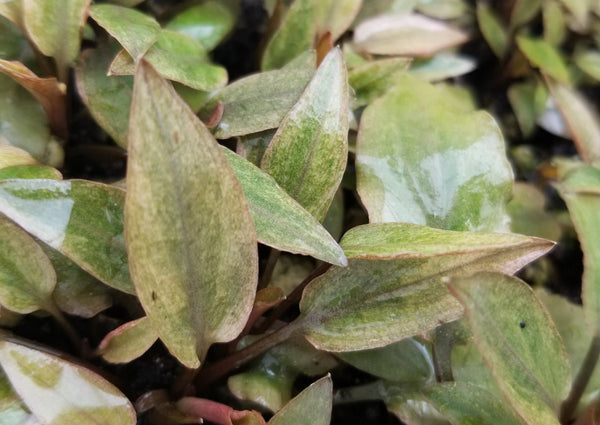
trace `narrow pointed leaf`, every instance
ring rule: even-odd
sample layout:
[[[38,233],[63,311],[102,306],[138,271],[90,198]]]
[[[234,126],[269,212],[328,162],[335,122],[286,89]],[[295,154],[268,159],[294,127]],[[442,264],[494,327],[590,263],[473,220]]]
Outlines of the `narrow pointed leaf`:
[[[510,32],[512,32],[518,27],[531,21],[539,12],[543,2],[542,0],[516,0],[513,5],[510,20]]]
[[[518,413],[531,425],[540,425],[559,424],[557,417],[561,402],[566,398],[571,384],[570,368],[565,350],[559,335],[549,315],[529,287],[523,282],[513,277],[495,273],[481,273],[469,278],[453,279],[449,285],[452,292],[465,307],[465,312],[479,349],[502,391]]]
[[[301,314],[298,325],[311,343],[319,348],[332,351],[354,351],[380,347],[427,331],[443,323],[457,319],[462,313],[461,307],[442,284],[443,278],[487,270],[514,273],[526,264],[548,251],[553,245],[552,241],[512,234],[481,233],[444,231],[410,224],[390,223],[355,227],[344,236],[341,243],[350,261],[347,268],[333,267],[310,283],[305,290],[300,305]]]
[[[332,397],[332,382],[330,377],[326,376],[317,381],[303,391],[273,416],[268,423],[270,425],[328,425],[330,421],[333,395]]]
[[[484,112],[472,112],[457,108],[454,102],[433,86],[406,74],[396,87],[367,107],[362,116],[357,142],[357,190],[368,211],[371,222],[408,222],[452,230],[489,231],[505,230],[508,222],[504,206],[511,193],[512,171],[505,154],[505,146],[500,130],[492,117]]]
[[[571,219],[577,232],[584,255],[584,268],[582,293],[584,312],[590,335],[597,335],[600,328],[600,246],[598,242],[600,235],[600,218],[598,214],[600,206],[600,170],[590,166],[583,166],[571,172],[562,180],[558,186],[561,195],[568,207]]]
[[[29,235],[5,218],[0,217],[0,304],[12,311],[25,314],[53,305],[52,295],[56,282],[56,274],[50,261],[41,248]]]
[[[232,167],[241,186],[248,204],[254,223],[258,240],[262,243],[284,251],[311,256],[333,264],[343,266],[347,264],[346,258],[342,249],[322,225],[282,189],[277,184],[273,178],[246,160],[226,149],[222,149]]]
[[[486,41],[494,53],[499,58],[504,58],[507,52],[509,45],[509,41],[507,31],[503,26],[499,18],[495,14],[488,4],[480,1],[477,1],[477,18],[480,30]]]
[[[312,80],[296,104],[284,119],[266,151],[261,164],[262,168],[272,175],[279,185],[285,190],[319,221],[323,220],[338,187],[345,169],[347,159],[348,115],[348,83],[346,67],[340,50],[336,48],[330,52],[320,66]]]
[[[116,388],[101,377],[84,368],[57,357],[17,343],[5,340],[0,343],[0,364],[15,390],[28,408],[42,423],[53,425],[78,425],[82,424],[97,425],[134,425],[136,421],[135,411],[127,398]]]
[[[575,56],[575,61],[578,67],[581,69],[587,74],[596,80],[600,82],[600,52],[597,48],[596,50],[588,50],[580,53]]]
[[[99,345],[98,350],[101,354],[103,359],[111,363],[128,363],[144,354],[158,339],[158,335],[152,326],[151,321],[146,317],[141,318],[124,324],[120,326],[106,335]]]
[[[392,58],[369,62],[355,67],[350,71],[348,77],[350,86],[353,88],[356,99],[353,103],[353,109],[359,106],[366,105],[376,98],[386,93],[397,81],[400,75],[407,70],[410,64],[410,60],[405,58]]]
[[[386,14],[363,21],[354,31],[354,44],[359,51],[365,51],[372,54],[397,55],[428,57],[441,50],[464,43],[468,38],[466,34],[442,22],[421,15],[397,13],[398,14]]]
[[[568,19],[558,1],[545,1],[542,6],[544,33],[544,39],[549,43],[555,46],[560,46],[563,42],[567,34],[567,25],[566,20]]]
[[[135,79],[129,135],[128,188],[125,214],[127,218],[126,237],[132,275],[140,301],[163,342],[182,363],[189,367],[197,368],[212,343],[231,341],[243,328],[252,308],[258,270],[256,238],[251,216],[241,188],[221,149],[205,127],[166,81],[148,64],[143,62],[138,67]]]
[[[81,33],[87,17],[90,0],[65,0],[58,2],[31,0],[23,0],[23,8],[24,22],[28,35],[42,53],[55,59],[59,70],[59,76],[62,81],[66,82],[66,68],[74,62],[79,52],[81,41]]]
[[[78,92],[80,97],[89,110],[95,121],[122,147],[127,147],[127,139],[129,116],[132,92],[132,77],[107,76],[107,72],[112,59],[117,51],[112,44],[105,44],[94,50],[88,49],[82,52],[79,59],[78,65],[75,69],[75,79]]]
[[[191,37],[203,45],[204,48],[209,51],[218,45],[233,28],[235,23],[235,18],[231,10],[219,1],[207,1],[200,4],[191,6],[176,15],[166,24],[165,28]]]
[[[278,127],[285,116],[298,100],[314,73],[315,59],[313,53],[296,66],[274,71],[265,72],[249,76],[234,82],[218,92],[201,108],[199,115],[205,122],[211,115],[219,102],[223,104],[223,116],[214,130],[215,138],[222,139],[254,133]]]
[[[125,195],[124,191],[108,185],[79,180],[65,181],[30,179],[32,180],[7,180],[0,183],[0,211],[34,236],[66,256],[85,270],[106,284],[127,293],[134,293],[133,285],[130,279],[123,235],[123,208]]]
[[[90,7],[90,16],[123,46],[132,57],[137,60],[151,47],[161,34],[161,28],[157,21],[151,17],[131,8],[106,4],[96,4]]]
[[[537,39],[521,36],[517,38],[517,44],[522,52],[532,64],[534,66],[539,68],[553,78],[562,83],[569,83],[569,75],[568,70],[558,50],[553,46],[541,39]]]
[[[600,118],[597,112],[591,104],[576,90],[568,87],[562,84],[548,81],[551,95],[555,101],[561,114],[562,115],[579,153],[586,162],[591,163],[600,160]]]

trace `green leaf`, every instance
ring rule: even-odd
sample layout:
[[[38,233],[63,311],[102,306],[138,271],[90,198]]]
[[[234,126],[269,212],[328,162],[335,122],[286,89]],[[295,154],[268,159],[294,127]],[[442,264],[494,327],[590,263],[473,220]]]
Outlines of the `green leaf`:
[[[560,46],[564,40],[567,34],[567,30],[564,11],[558,1],[545,1],[542,7],[544,30],[544,39],[553,46]]]
[[[27,409],[19,397],[12,388],[7,378],[0,368],[0,423],[7,425],[21,425],[25,424],[36,425],[41,425]]]
[[[310,342],[318,348],[333,351],[354,351],[380,347],[427,331],[443,323],[457,319],[462,314],[462,309],[441,283],[445,277],[467,274],[490,269],[512,274],[529,262],[548,251],[554,245],[551,241],[512,234],[504,234],[444,231],[405,223],[387,223],[358,226],[346,233],[341,242],[350,262],[347,268],[333,267],[310,283],[305,290],[300,306],[301,314],[298,325]]]
[[[57,66],[60,80],[66,82],[67,76],[67,69],[75,60],[78,56],[81,42],[81,33],[87,17],[90,0],[65,0],[58,2],[39,0],[23,0],[23,17],[28,36],[42,53],[55,59]]]
[[[90,7],[90,16],[113,37],[118,40],[125,50],[136,60],[142,57],[161,35],[161,29],[159,24],[153,18],[134,9],[120,6],[105,4],[95,4]]]
[[[123,235],[123,208],[125,195],[124,191],[108,185],[81,180],[63,181],[34,179],[32,180],[8,180],[0,182],[0,211],[34,236],[66,256],[85,270],[106,284],[127,293],[134,293],[134,288],[130,279]]]
[[[361,370],[389,381],[396,381],[405,384],[405,383],[416,384],[428,382],[434,379],[434,373],[432,360],[427,348],[423,343],[413,338],[408,338],[401,341],[379,348],[361,351],[339,353],[336,355],[344,361]]]
[[[561,235],[561,228],[558,222],[553,215],[545,211],[546,199],[544,193],[532,184],[517,182],[513,189],[513,197],[506,207],[511,217],[511,230],[516,233],[540,237],[552,240],[559,240]]]
[[[320,379],[304,390],[273,416],[268,423],[270,425],[329,425],[332,406],[332,382],[329,375]]]
[[[354,90],[354,94],[356,98],[352,103],[353,109],[368,104],[375,99],[386,93],[389,89],[395,85],[400,75],[408,69],[411,60],[404,58],[391,58],[367,62],[361,65],[355,67],[349,72],[348,77],[349,84]]]
[[[427,400],[441,413],[454,424],[467,425],[524,425],[525,423],[509,405],[502,398],[498,399],[496,395],[490,393],[482,388],[462,382],[440,383],[424,388],[422,392]]]
[[[458,77],[473,71],[476,67],[476,61],[470,57],[461,55],[442,52],[437,54],[428,60],[413,63],[409,70],[410,74],[417,76],[423,80],[432,82],[444,80],[449,78]]]
[[[78,92],[80,97],[89,110],[95,121],[122,147],[126,148],[130,107],[132,92],[132,77],[107,76],[107,72],[112,59],[117,51],[113,43],[101,44],[97,49],[88,49],[82,52],[75,71],[75,79]]]
[[[574,21],[571,25],[575,31],[582,33],[587,33],[590,13],[594,0],[560,0],[563,5],[569,10],[571,14],[574,19]]]
[[[214,49],[234,27],[235,19],[230,9],[218,1],[211,0],[187,8],[176,15],[166,24],[165,28],[174,31],[184,34],[198,41],[208,51]]]
[[[249,134],[278,127],[284,117],[298,100],[314,73],[315,56],[311,53],[297,65],[274,71],[264,72],[246,77],[236,81],[216,93],[201,109],[199,113],[200,118],[206,121],[220,102],[223,106],[223,116],[213,131],[217,139],[225,139],[236,136]]]
[[[492,117],[484,112],[472,112],[456,107],[455,101],[445,96],[433,86],[406,74],[397,86],[368,106],[363,113],[357,141],[357,190],[372,222],[408,222],[452,230],[493,231],[506,229],[507,219],[503,206],[511,193],[512,171],[505,155],[505,147],[500,130]]]
[[[354,43],[357,50],[374,54],[428,57],[444,49],[464,43],[468,38],[465,33],[444,23],[421,15],[397,13],[398,14],[387,14],[371,18],[362,22],[354,31]]]
[[[23,20],[23,0],[6,0],[0,3],[0,15],[11,21],[13,24],[22,30],[24,29]]]
[[[158,335],[152,326],[151,321],[145,316],[142,318],[123,324],[106,335],[99,345],[98,350],[104,360],[111,363],[128,363],[139,357],[147,351],[158,339]]]
[[[582,292],[583,306],[587,325],[591,335],[599,334],[600,328],[600,246],[598,242],[600,236],[600,219],[598,213],[600,206],[600,170],[590,166],[582,166],[569,173],[563,178],[558,186],[559,191],[567,205],[571,219],[577,232],[584,255],[584,268]]]
[[[592,163],[600,160],[600,118],[590,103],[576,90],[561,84],[548,81],[551,95],[555,101],[567,125],[571,135],[579,153],[585,162]]]
[[[598,81],[600,81],[600,50],[594,49],[580,52],[574,56],[575,62],[580,69],[593,78]]]
[[[25,232],[9,221],[0,217],[0,304],[13,311],[24,314],[41,309],[47,309],[53,305],[52,295],[56,282],[56,274],[50,261],[36,242]]]
[[[242,190],[228,162],[214,138],[167,82],[166,83],[149,64],[139,63],[135,78],[129,134],[128,188],[125,212],[127,219],[126,236],[131,272],[140,301],[163,342],[182,363],[191,368],[197,368],[212,343],[229,341],[235,338],[243,328],[252,308],[256,287],[258,268],[256,238],[252,221]]]
[[[462,0],[420,0],[416,7],[419,12],[431,17],[444,20],[457,19],[470,12],[470,5],[468,5],[466,1]]]
[[[39,163],[26,151],[13,146],[7,145],[2,145],[0,148],[0,169],[16,166],[29,165],[35,165]]]
[[[544,40],[521,36],[517,37],[517,44],[522,53],[526,56],[533,66],[539,68],[553,78],[562,83],[568,83],[570,78],[568,70],[557,48],[553,46]]]
[[[547,92],[543,85],[537,82],[531,81],[513,84],[508,88],[507,93],[509,101],[517,119],[523,137],[530,137],[535,129],[536,121],[544,111],[547,97]]]
[[[144,57],[156,70],[161,76],[199,90],[213,90],[225,85],[227,81],[227,72],[223,67],[211,64],[207,60],[206,51],[203,46],[190,37],[173,31],[163,30],[155,43],[149,48]],[[129,75],[135,73],[135,61],[126,52],[122,51],[117,56],[110,69],[110,75]]]
[[[550,317],[532,291],[525,283],[513,277],[495,273],[480,273],[469,278],[453,279],[449,285],[450,289],[465,307],[465,312],[479,349],[502,391],[518,413],[531,425],[537,424],[541,425],[559,424],[557,417],[561,402],[566,398],[571,384],[570,369],[565,350],[559,335]]]
[[[363,0],[295,0],[288,10],[281,24],[269,42],[263,55],[261,67],[264,70],[279,68],[286,64],[306,50],[312,48],[316,39],[327,32],[331,33],[332,40],[336,40],[343,34],[353,21],[361,6]]]
[[[260,242],[280,250],[311,256],[336,265],[345,266],[347,262],[343,250],[320,223],[282,189],[277,184],[273,178],[249,162],[225,148],[223,150],[243,190],[255,226],[257,237]]]
[[[511,14],[510,23],[510,32],[514,32],[516,28],[529,22],[538,14],[542,5],[542,0],[516,0],[514,3]]]
[[[59,180],[63,177],[59,171],[52,167],[41,165],[17,165],[15,166],[7,167],[0,169],[0,180],[13,179],[55,179]]]
[[[346,67],[340,50],[336,48],[327,55],[299,100],[285,117],[265,153],[262,160],[261,167],[274,177],[278,184],[285,190],[319,221],[323,220],[339,185],[345,169],[347,160],[348,114],[348,83]]]
[[[507,32],[500,20],[488,4],[478,0],[477,5],[477,19],[479,26],[479,28],[486,41],[494,53],[499,58],[504,58],[507,52],[509,45],[509,41]]]
[[[0,344],[0,363],[10,382],[29,410],[44,424],[59,425],[78,425],[82,424],[97,425],[134,425],[136,421],[135,411],[128,399],[111,384],[95,373],[60,358],[5,339]]]

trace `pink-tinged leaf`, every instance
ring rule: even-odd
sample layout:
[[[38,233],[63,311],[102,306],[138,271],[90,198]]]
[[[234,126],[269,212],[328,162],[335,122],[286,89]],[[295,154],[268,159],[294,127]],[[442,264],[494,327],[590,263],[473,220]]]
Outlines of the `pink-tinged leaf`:
[[[134,425],[136,421],[136,414],[129,400],[114,386],[98,375],[82,367],[55,356],[8,340],[0,341],[0,364],[13,387],[29,410],[44,424],[55,425]]]
[[[167,82],[144,60],[138,66],[135,78],[129,132],[129,158],[128,162],[125,236],[131,273],[140,301],[162,341],[181,362],[191,368],[198,368],[212,342],[229,342],[242,331],[252,308],[257,283],[258,265],[256,236],[253,223],[242,189],[221,149],[212,135]]]
[[[158,335],[152,327],[150,320],[146,317],[145,317],[123,324],[106,335],[98,346],[97,351],[102,355],[103,359],[111,363],[127,363],[139,357],[151,347],[158,338]]]
[[[41,78],[19,62],[0,59],[0,72],[6,74],[32,94],[42,106],[48,118],[49,124],[55,134],[63,138],[67,138],[67,126],[65,96],[66,86],[55,78]]]
[[[257,411],[239,411],[235,410],[229,406],[210,400],[192,397],[185,397],[174,404],[178,410],[185,415],[190,417],[194,417],[216,423],[220,425],[235,425],[239,424],[250,425],[262,425],[267,424]]]
[[[429,57],[441,50],[461,44],[468,40],[467,35],[461,31],[450,26],[443,22],[415,14],[403,14],[386,14],[365,20],[355,29],[353,41],[357,50],[373,54],[394,55]]]

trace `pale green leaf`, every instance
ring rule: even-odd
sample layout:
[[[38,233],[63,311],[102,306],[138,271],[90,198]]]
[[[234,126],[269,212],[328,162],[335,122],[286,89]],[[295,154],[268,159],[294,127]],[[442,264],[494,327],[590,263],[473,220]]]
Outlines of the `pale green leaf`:
[[[266,130],[261,132],[251,134],[243,136],[239,136],[237,140],[236,153],[258,167],[267,148],[276,130]]]
[[[97,123],[122,147],[127,147],[128,122],[132,91],[132,77],[107,76],[109,66],[118,49],[112,43],[101,45],[96,49],[89,49],[82,52],[77,66],[75,70],[75,81],[79,96],[87,107]]]
[[[535,129],[537,119],[541,116],[545,108],[546,100],[548,95],[544,85],[537,82],[527,81],[525,82],[512,84],[507,91],[507,96],[518,122],[521,132],[524,137],[529,137]]]
[[[575,20],[572,26],[576,31],[584,33],[588,28],[588,22],[590,17],[590,13],[592,5],[595,0],[560,0],[563,5],[567,8]]]
[[[346,166],[347,156],[348,118],[348,81],[346,67],[340,50],[336,48],[327,55],[299,100],[285,117],[265,153],[262,160],[261,167],[274,177],[278,184],[285,190],[319,221],[323,220],[340,183]]]
[[[198,41],[205,49],[209,51],[216,47],[234,27],[235,18],[231,10],[219,1],[210,0],[212,1],[206,1],[201,4],[190,6],[177,14],[166,24],[165,28],[171,30],[184,34]]]
[[[544,193],[532,184],[521,182],[516,182],[513,188],[513,196],[507,207],[508,212],[511,217],[511,230],[516,233],[540,237],[552,240],[559,240],[561,235],[561,228],[558,222],[553,215],[545,211],[545,207],[546,199]]]
[[[363,0],[295,0],[288,10],[281,24],[269,42],[263,55],[261,66],[263,70],[280,68],[306,50],[312,48],[316,39],[329,31],[334,41],[341,36],[353,21],[361,6]]]
[[[457,19],[470,12],[470,7],[465,0],[420,0],[416,6],[416,10],[423,14],[433,18],[445,20]]]
[[[223,116],[214,130],[215,137],[220,139],[249,134],[278,127],[284,117],[298,100],[314,73],[315,57],[311,54],[295,66],[274,71],[264,72],[246,77],[236,81],[216,93],[200,110],[199,115],[204,121],[209,118],[219,102],[223,104]]]
[[[569,73],[558,49],[542,39],[538,39],[522,36],[517,37],[517,44],[522,53],[526,56],[533,66],[539,68],[553,78],[560,82],[565,83],[569,83]]]
[[[600,51],[597,49],[580,52],[575,55],[575,62],[579,68],[583,70],[587,74],[596,80],[600,82]]]
[[[0,15],[11,21],[14,25],[22,29],[24,28],[23,21],[23,0],[5,0],[0,3]]]
[[[26,165],[35,165],[39,163],[26,151],[13,146],[7,145],[0,145],[0,169],[8,167]]]
[[[339,353],[336,355],[344,361],[361,370],[389,381],[396,381],[402,383],[415,383],[413,384],[425,383],[434,379],[434,373],[432,360],[427,348],[423,343],[413,338],[408,338],[401,341],[379,348],[361,351]]]
[[[409,70],[410,74],[414,75],[426,81],[434,82],[460,76],[468,73],[472,71],[476,68],[476,62],[474,58],[462,55],[442,52],[425,61],[414,62]]]
[[[332,403],[332,382],[329,375],[320,379],[304,390],[273,416],[268,423],[270,425],[328,425],[330,422]]]
[[[41,425],[27,409],[19,397],[12,388],[7,378],[0,368],[0,422],[4,425]]]
[[[90,0],[63,0],[58,2],[42,0],[23,0],[23,14],[24,22],[28,36],[42,53],[55,59],[58,69],[60,81],[67,82],[67,67],[73,64],[79,53],[81,41],[81,35],[87,16]]]
[[[160,25],[153,18],[134,9],[120,6],[105,4],[95,4],[90,7],[90,16],[113,37],[118,40],[125,50],[136,60],[143,56],[159,37],[161,33]]]
[[[514,30],[522,25],[527,23],[531,21],[539,12],[543,2],[543,0],[515,0],[512,9],[510,21],[510,32],[514,32]]]
[[[104,360],[111,363],[128,363],[139,357],[147,351],[158,339],[158,335],[152,326],[151,321],[145,316],[142,318],[123,324],[106,335],[99,345],[98,350]]]
[[[18,165],[0,169],[0,180],[13,179],[55,179],[59,180],[63,177],[60,172],[54,168],[42,165]]]
[[[56,274],[50,261],[41,248],[29,235],[5,218],[0,217],[0,304],[13,311],[25,314],[41,309],[47,309],[53,305],[52,295],[56,282]]]
[[[499,18],[486,2],[478,1],[477,4],[477,18],[480,30],[486,41],[494,53],[499,58],[504,58],[507,52],[509,45],[509,41],[507,32]]]
[[[129,133],[128,188],[125,212],[127,219],[126,236],[131,272],[141,303],[163,342],[182,363],[189,367],[197,368],[212,343],[230,341],[241,332],[250,313],[255,295],[258,269],[256,238],[251,216],[241,188],[228,162],[214,138],[168,83],[147,62],[141,62],[136,73]]]
[[[387,223],[354,227],[346,234],[340,243],[350,260],[347,268],[333,267],[310,283],[305,290],[300,306],[301,313],[298,326],[314,346],[331,351],[354,351],[380,347],[427,331],[443,323],[457,319],[462,314],[462,309],[441,283],[448,276],[462,275],[484,270],[495,270],[512,274],[529,262],[548,251],[554,245],[551,241],[512,234],[504,234],[444,231],[411,224]]]
[[[573,223],[577,232],[584,255],[584,268],[582,292],[583,306],[587,325],[591,335],[598,334],[600,322],[600,243],[600,217],[598,213],[600,206],[600,170],[590,166],[583,166],[573,170],[564,177],[558,186],[559,192],[566,203]]]
[[[577,90],[558,83],[548,81],[551,95],[555,101],[560,112],[566,124],[579,153],[585,162],[592,163],[600,159],[600,118],[593,105],[584,98]]]
[[[399,13],[401,14],[387,14],[371,18],[361,23],[354,31],[354,44],[358,50],[374,54],[428,57],[441,50],[464,43],[468,38],[465,33],[442,22],[420,15]]]
[[[484,112],[472,112],[456,107],[456,101],[450,99],[433,86],[406,74],[397,86],[368,106],[363,113],[357,141],[357,189],[366,208],[371,222],[408,222],[452,230],[495,231],[506,229],[507,219],[503,204],[510,196],[513,176],[510,165],[506,159],[504,142],[500,130],[492,117]]]
[[[227,81],[227,71],[222,67],[208,63],[206,50],[196,41],[188,36],[172,31],[163,30],[155,43],[149,48],[144,57],[157,71],[161,76],[199,90],[213,90],[225,85]],[[125,51],[121,51],[111,65],[109,75],[131,75],[135,73],[135,63],[132,57]]]
[[[84,368],[57,357],[5,339],[0,344],[0,363],[11,384],[29,410],[44,424],[53,425],[135,425],[136,415],[133,407],[127,398],[115,387],[103,378]]]
[[[552,45],[559,46],[564,40],[567,34],[567,30],[564,12],[558,1],[545,1],[542,7],[544,30],[544,39]]]
[[[516,278],[496,273],[479,273],[469,278],[453,279],[449,285],[450,289],[465,307],[465,312],[479,349],[502,391],[518,413],[531,425],[542,425],[559,424],[557,417],[560,406],[569,391],[571,383],[570,368],[565,350],[559,335],[549,315],[528,285]]]
[[[347,264],[344,252],[323,226],[279,186],[272,177],[252,164],[227,149],[222,149],[232,167],[237,178],[240,183],[254,222],[257,237],[260,242],[281,250],[305,255],[309,255],[330,263],[343,266]]]
[[[367,104],[384,94],[398,81],[398,77],[408,69],[411,60],[404,58],[392,58],[366,62],[351,69],[348,75],[348,80],[350,85],[354,90],[355,99],[352,103],[353,109]]]
[[[82,180],[64,181],[37,179],[28,180],[8,180],[0,182],[0,211],[34,236],[66,256],[85,270],[106,284],[127,293],[134,293],[134,288],[130,279],[123,235],[123,209],[125,192],[112,186]]]

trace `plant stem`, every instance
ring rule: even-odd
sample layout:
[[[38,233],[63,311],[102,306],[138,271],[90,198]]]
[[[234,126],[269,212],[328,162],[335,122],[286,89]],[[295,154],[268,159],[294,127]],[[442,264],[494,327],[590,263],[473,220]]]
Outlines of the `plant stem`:
[[[82,357],[87,358],[89,353],[85,353],[84,346],[82,339],[74,328],[68,321],[62,312],[54,305],[51,305],[44,308],[47,312],[51,314],[54,319],[63,330],[66,334],[71,343],[75,349]]]
[[[381,380],[378,380],[370,383],[339,389],[333,392],[333,402],[335,405],[365,401],[384,400],[383,394],[386,393]]]
[[[194,381],[197,388],[201,389],[221,378],[225,376],[230,372],[244,365],[273,347],[289,339],[300,327],[300,322],[293,322],[288,324],[241,350],[200,370]]]
[[[451,364],[452,341],[450,333],[450,330],[445,328],[448,325],[442,325],[434,330],[432,348],[432,354],[436,380],[438,382],[448,382],[454,380]]]
[[[265,288],[270,283],[274,269],[280,256],[281,251],[274,248],[272,248],[268,257],[266,266],[260,279],[258,283],[258,290]]]
[[[596,335],[592,340],[582,364],[574,381],[569,395],[563,403],[561,407],[560,416],[560,423],[564,425],[568,424],[593,373],[598,360],[600,356],[600,335]]]

